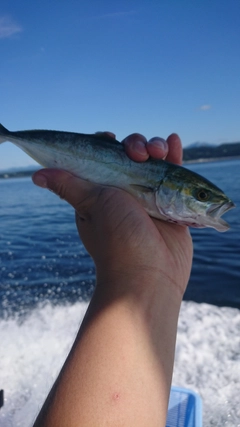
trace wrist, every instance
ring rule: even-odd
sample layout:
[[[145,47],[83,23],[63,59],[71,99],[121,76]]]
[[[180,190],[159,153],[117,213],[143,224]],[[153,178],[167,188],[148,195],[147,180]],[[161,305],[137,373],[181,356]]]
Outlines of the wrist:
[[[157,305],[159,300],[165,300],[169,303],[171,302],[175,305],[180,305],[183,297],[185,286],[182,286],[181,279],[174,281],[164,272],[158,268],[151,268],[140,266],[128,267],[127,269],[125,265],[120,265],[117,267],[103,268],[101,267],[97,269],[96,292],[103,295],[111,300],[122,298],[128,299],[136,304],[146,306],[150,303],[153,307],[156,300]]]

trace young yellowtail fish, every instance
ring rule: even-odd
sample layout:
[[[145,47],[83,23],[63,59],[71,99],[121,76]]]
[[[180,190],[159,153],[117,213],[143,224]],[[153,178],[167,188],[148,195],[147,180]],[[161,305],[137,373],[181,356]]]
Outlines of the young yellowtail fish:
[[[180,166],[172,164],[162,160],[150,159],[142,163],[134,162],[128,158],[121,143],[108,136],[96,134],[91,135],[66,132],[42,130],[36,130],[12,132],[0,125],[0,142],[9,141],[19,147],[40,164],[45,167],[63,169],[83,179],[99,184],[120,188],[132,194],[142,205],[151,217],[171,222],[200,228],[211,227],[219,231],[226,231],[230,226],[220,217],[226,212],[234,207],[234,203],[216,186],[201,176]]]

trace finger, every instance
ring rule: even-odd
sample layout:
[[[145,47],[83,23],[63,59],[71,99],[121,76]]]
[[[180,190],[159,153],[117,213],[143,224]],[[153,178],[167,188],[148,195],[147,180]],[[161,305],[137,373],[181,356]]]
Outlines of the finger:
[[[147,142],[146,147],[148,152],[151,157],[158,159],[165,159],[168,153],[168,145],[166,141],[162,138],[158,137],[153,137]]]
[[[124,145],[126,153],[130,159],[135,160],[133,161],[139,162],[146,161],[149,157],[148,150],[147,152],[146,145],[147,141],[145,137],[143,135],[136,133],[134,133],[125,138],[122,142]]]
[[[182,159],[183,153],[181,140],[179,136],[177,134],[173,133],[167,138],[168,148],[168,154],[165,160],[175,164],[177,164],[181,165],[182,163]]]
[[[99,191],[101,191],[101,187],[76,177],[68,172],[62,170],[52,169],[44,169],[35,173],[32,178],[33,182],[40,187],[49,189],[73,206],[73,207],[79,214],[83,218],[87,218],[89,214],[88,213],[90,208],[94,202]]]

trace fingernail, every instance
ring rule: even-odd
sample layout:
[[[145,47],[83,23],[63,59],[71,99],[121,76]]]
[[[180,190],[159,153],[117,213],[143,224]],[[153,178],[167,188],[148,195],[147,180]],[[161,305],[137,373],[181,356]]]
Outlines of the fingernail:
[[[157,148],[161,149],[165,151],[167,147],[167,145],[166,141],[157,137],[155,137],[151,138],[148,142],[148,144],[150,144],[157,147]]]
[[[45,176],[42,174],[38,173],[38,174],[33,175],[32,179],[35,185],[36,185],[43,188],[48,188],[47,180]]]
[[[137,140],[132,143],[132,147],[134,150],[134,151],[143,156],[146,156],[146,148],[145,144],[141,141],[139,140]]]

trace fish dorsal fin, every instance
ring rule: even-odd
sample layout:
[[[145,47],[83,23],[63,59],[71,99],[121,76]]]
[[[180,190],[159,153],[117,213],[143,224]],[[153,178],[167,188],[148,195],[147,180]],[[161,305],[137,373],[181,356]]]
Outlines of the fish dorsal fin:
[[[117,140],[114,136],[109,135],[108,133],[100,131],[90,135],[97,140],[107,141],[114,144],[121,144],[121,142]]]

